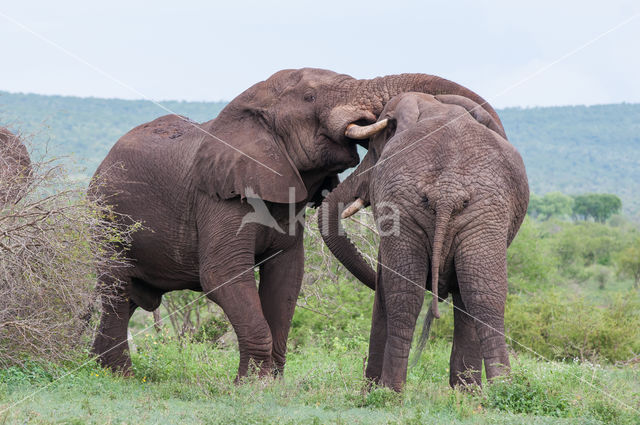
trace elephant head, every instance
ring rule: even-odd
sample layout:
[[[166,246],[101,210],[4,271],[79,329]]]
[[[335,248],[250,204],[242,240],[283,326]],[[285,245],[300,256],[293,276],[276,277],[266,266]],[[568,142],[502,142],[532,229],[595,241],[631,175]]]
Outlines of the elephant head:
[[[514,237],[526,213],[528,198],[528,184],[523,162],[516,150],[503,136],[502,126],[471,100],[457,96],[433,96],[421,93],[403,93],[387,103],[376,124],[349,128],[354,136],[370,137],[369,151],[357,169],[326,198],[319,214],[319,226],[325,242],[342,263],[360,279],[368,265],[359,257],[351,255],[356,249],[339,227],[339,215],[345,218],[371,203],[376,219],[386,213],[382,210],[392,204],[398,219],[394,222],[377,222],[381,233],[377,276],[373,277],[376,291],[367,377],[398,390],[404,384],[411,339],[428,280],[434,295],[431,311],[438,317],[437,301],[452,293],[456,307],[454,345],[451,361],[451,385],[463,384],[466,369],[474,369],[473,381],[479,383],[480,376],[477,372],[484,360],[488,379],[503,374],[509,364],[504,337],[504,305],[506,294],[506,249]]]
[[[195,157],[195,173],[197,187],[218,198],[245,197],[248,186],[262,199],[273,202],[285,203],[317,200],[319,191],[336,186],[338,173],[358,163],[356,143],[367,143],[348,136],[347,127],[351,124],[365,125],[374,123],[389,99],[402,92],[413,91],[435,94],[449,94],[463,96],[476,102],[499,124],[497,114],[483,99],[471,91],[453,82],[434,76],[423,74],[403,74],[363,80],[325,70],[306,68],[297,70],[283,70],[249,88],[226,106],[216,119],[200,125],[207,133]]]
[[[24,194],[25,186],[32,172],[30,159],[26,148],[19,138],[4,127],[0,127],[0,207],[10,203],[15,203],[19,201]]]

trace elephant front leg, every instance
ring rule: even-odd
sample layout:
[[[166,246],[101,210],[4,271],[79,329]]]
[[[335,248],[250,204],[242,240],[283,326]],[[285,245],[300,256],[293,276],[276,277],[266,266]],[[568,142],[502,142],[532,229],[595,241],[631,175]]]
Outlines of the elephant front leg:
[[[235,273],[232,278],[216,278],[216,276],[224,276],[213,271],[205,272],[201,277],[203,289],[209,298],[221,307],[229,320],[236,334],[240,353],[238,372],[236,380],[247,376],[250,366],[257,367],[259,377],[270,373],[272,368],[272,337],[270,329],[262,311],[261,304],[253,274],[253,270],[250,266],[245,268],[246,272]]]
[[[454,305],[454,335],[451,355],[450,360],[450,384],[453,389],[457,386],[481,385],[481,381],[482,355],[480,343],[476,331],[476,326],[472,317],[467,313],[459,291],[452,294]]]
[[[294,247],[278,255],[260,266],[260,278],[259,295],[263,313],[270,329],[273,342],[272,350],[273,372],[275,376],[283,374],[286,360],[287,342],[289,332],[298,296],[300,291],[304,269],[304,251],[302,241],[302,234]]]
[[[138,305],[126,298],[124,294],[119,293],[116,295],[106,295],[102,303],[102,310],[100,322],[92,347],[92,352],[97,358],[99,364],[123,375],[128,376],[132,374],[131,367],[132,367],[127,337],[127,333],[129,320]],[[103,287],[109,292],[122,292],[116,291],[118,283],[115,279],[109,278],[102,282]]]
[[[244,207],[239,212],[232,204],[216,204],[216,208],[230,208],[224,211],[224,220],[204,208],[198,219],[200,262],[200,281],[204,294],[223,309],[237,336],[240,355],[237,380],[247,375],[250,365],[256,367],[260,376],[270,374],[272,367],[272,334],[263,313],[254,275],[255,255],[255,226],[251,225],[241,228],[242,214],[248,212],[249,207]]]

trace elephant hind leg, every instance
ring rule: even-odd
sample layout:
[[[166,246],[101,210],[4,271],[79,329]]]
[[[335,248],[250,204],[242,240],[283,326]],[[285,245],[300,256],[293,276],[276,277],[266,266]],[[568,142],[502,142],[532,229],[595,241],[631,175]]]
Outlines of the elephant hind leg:
[[[475,238],[469,238],[461,243],[458,247],[455,258],[456,272],[460,294],[466,309],[473,318],[475,323],[475,327],[482,351],[482,356],[487,378],[490,381],[499,376],[508,375],[510,367],[504,328],[504,313],[507,291],[506,242],[505,232],[502,228],[498,231],[493,229],[476,231]]]
[[[377,287],[375,294],[369,344],[369,351],[367,365],[365,375],[369,381],[378,385],[380,381],[382,373],[387,335],[386,313],[384,307],[384,301],[381,287]],[[381,281],[381,266],[378,265],[376,281]]]
[[[127,334],[129,319],[137,307],[135,303],[131,301],[123,294],[112,294],[103,299],[100,323],[93,343],[92,352],[96,357],[99,364],[112,370],[128,376],[132,374]],[[117,287],[118,283],[112,279],[101,282],[104,288],[111,289]]]
[[[468,315],[459,291],[452,294],[454,305],[454,336],[452,350],[450,360],[450,384],[453,389],[457,386],[481,385],[482,365],[482,352],[480,342],[477,335],[474,319]]]

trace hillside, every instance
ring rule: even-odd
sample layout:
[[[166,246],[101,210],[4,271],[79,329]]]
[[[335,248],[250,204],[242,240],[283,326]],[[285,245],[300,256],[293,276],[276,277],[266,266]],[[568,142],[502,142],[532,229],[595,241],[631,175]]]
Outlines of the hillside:
[[[612,105],[521,108],[509,108],[498,111],[512,143],[518,148],[526,163],[532,192],[540,194],[556,190],[571,194],[594,191],[616,193],[622,198],[625,212],[640,221],[640,177],[640,104],[612,104]],[[168,112],[150,102],[113,99],[81,98],[0,92],[0,124],[9,126],[33,137],[35,150],[41,152],[46,143],[50,156],[73,156],[74,161],[71,166],[79,175],[91,175],[116,140],[132,128]],[[204,121],[215,117],[226,102],[185,102],[169,101],[161,103],[168,109],[197,121]]]

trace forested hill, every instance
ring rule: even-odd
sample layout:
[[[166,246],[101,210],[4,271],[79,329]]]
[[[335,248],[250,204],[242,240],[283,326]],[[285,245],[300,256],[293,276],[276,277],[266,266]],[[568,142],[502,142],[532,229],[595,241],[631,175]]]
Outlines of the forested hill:
[[[517,147],[525,162],[532,192],[540,194],[558,190],[570,195],[586,192],[602,192],[615,193],[622,198],[624,211],[634,217],[637,222],[640,218],[640,104],[624,104],[530,108],[509,108],[498,111],[511,142]]]
[[[625,212],[640,221],[640,104],[613,104],[611,105],[547,107],[541,108],[509,108],[498,111],[511,141],[519,150],[525,161],[532,191],[539,194],[557,190],[571,195],[586,192],[606,192],[618,194],[622,198]],[[41,149],[48,140],[48,156],[72,156],[76,160],[71,166],[77,174],[90,175],[117,139],[133,127],[169,112],[148,101],[48,96],[0,92],[0,123],[33,137],[35,150]],[[182,102],[171,101],[160,103],[169,110],[197,121],[205,121],[215,117],[224,106],[226,102]]]

